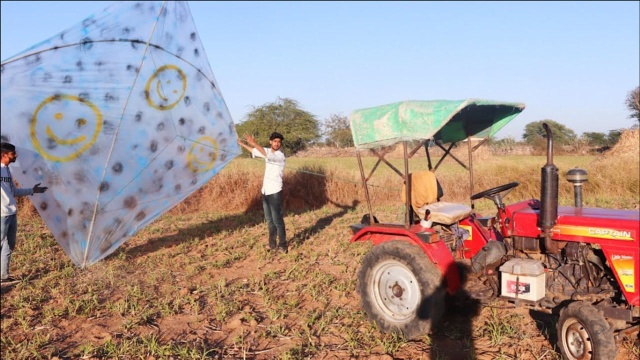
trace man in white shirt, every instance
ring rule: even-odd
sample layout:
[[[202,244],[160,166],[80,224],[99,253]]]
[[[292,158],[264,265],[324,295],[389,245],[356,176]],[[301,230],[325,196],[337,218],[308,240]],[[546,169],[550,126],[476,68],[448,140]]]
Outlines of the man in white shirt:
[[[282,208],[282,199],[283,175],[285,164],[285,155],[280,151],[284,137],[281,133],[273,132],[269,137],[270,148],[263,147],[257,144],[254,138],[249,135],[244,135],[247,145],[238,138],[238,143],[255,157],[265,158],[266,164],[261,193],[265,219],[268,225],[269,235],[269,250],[276,250],[276,234],[278,239],[277,248],[286,253],[288,252],[285,227]]]
[[[33,188],[19,188],[15,186],[8,164],[14,163],[18,156],[15,150],[15,146],[3,141],[0,145],[0,154],[1,158],[0,163],[1,210],[0,227],[1,232],[0,253],[0,283],[6,283],[15,281],[17,280],[9,276],[9,265],[12,252],[15,247],[17,230],[17,209],[15,197],[22,196],[31,195],[35,193],[43,193],[49,188],[45,187],[39,187],[40,183],[36,184]]]

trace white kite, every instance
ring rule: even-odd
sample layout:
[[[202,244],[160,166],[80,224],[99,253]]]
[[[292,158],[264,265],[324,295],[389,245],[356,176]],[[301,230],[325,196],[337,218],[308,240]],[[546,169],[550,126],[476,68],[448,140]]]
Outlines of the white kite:
[[[21,185],[41,183],[50,190],[31,199],[57,241],[76,265],[86,267],[106,257],[138,231],[204,185],[240,152],[234,125],[211,69],[187,3],[182,1],[124,2],[113,5],[100,14],[89,17],[77,25],[2,62],[1,69],[1,139],[16,145],[19,156],[12,173]]]

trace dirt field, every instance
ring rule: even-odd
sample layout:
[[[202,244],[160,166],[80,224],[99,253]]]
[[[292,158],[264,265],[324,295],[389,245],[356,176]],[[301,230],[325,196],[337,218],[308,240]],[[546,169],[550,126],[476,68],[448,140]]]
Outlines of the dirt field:
[[[24,225],[23,230],[46,235],[20,238],[20,248],[15,254],[17,272],[26,280],[16,285],[2,288],[2,359],[61,358],[165,358],[268,359],[557,359],[554,319],[547,315],[514,308],[512,304],[498,301],[481,307],[471,302],[451,308],[433,334],[410,342],[394,334],[382,334],[361,310],[356,285],[356,272],[369,244],[349,244],[348,224],[357,222],[364,210],[360,207],[332,206],[288,216],[286,222],[290,246],[289,254],[270,255],[266,250],[266,228],[261,222],[261,214],[230,214],[219,217],[205,214],[165,217],[142,232],[107,259],[85,270],[75,269],[65,258],[41,224],[36,221]],[[640,353],[630,339],[623,339],[617,360],[632,359]],[[382,213],[383,218],[396,216],[392,208],[388,214]]]

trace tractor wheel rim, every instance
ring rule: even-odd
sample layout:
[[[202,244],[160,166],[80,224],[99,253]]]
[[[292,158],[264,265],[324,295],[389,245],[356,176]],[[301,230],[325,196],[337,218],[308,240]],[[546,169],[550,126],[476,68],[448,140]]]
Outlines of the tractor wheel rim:
[[[373,270],[373,283],[371,288],[375,305],[383,315],[392,320],[401,322],[412,319],[420,302],[420,287],[416,278],[408,267],[396,261],[391,260],[387,260],[376,265]]]
[[[587,330],[580,322],[575,319],[570,319],[564,324],[562,334],[565,347],[571,360],[586,360],[591,359],[592,349],[592,344],[590,340],[590,336]]]

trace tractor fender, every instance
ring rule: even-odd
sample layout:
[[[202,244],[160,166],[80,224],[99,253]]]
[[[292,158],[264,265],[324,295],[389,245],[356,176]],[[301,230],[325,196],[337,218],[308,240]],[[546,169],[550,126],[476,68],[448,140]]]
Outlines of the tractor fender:
[[[456,293],[461,287],[461,281],[459,271],[452,253],[444,242],[439,240],[434,234],[427,234],[430,236],[420,236],[414,232],[408,230],[403,227],[376,224],[368,226],[364,226],[355,233],[350,240],[350,242],[358,242],[371,241],[374,246],[393,240],[400,240],[412,243],[420,248],[430,260],[441,271],[443,283],[447,287],[447,292],[452,295]]]

